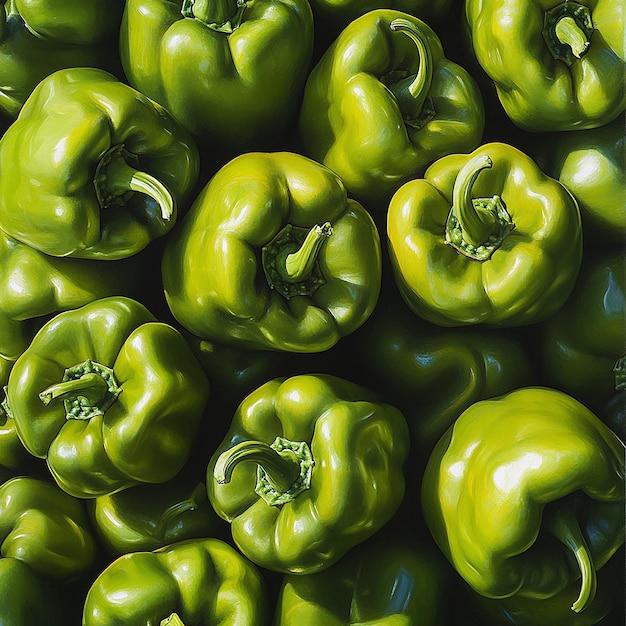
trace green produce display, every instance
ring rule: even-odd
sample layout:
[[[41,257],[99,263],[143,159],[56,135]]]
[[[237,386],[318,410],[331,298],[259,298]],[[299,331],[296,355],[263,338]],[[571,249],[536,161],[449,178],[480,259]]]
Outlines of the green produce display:
[[[108,566],[95,580],[87,595],[83,616],[83,626],[126,626],[133,624],[164,626],[258,626],[264,625],[265,602],[262,579],[256,568],[229,545],[215,538],[177,542],[154,552],[136,552],[123,555]]]
[[[424,22],[400,11],[378,10],[369,12],[350,23],[328,49],[311,72],[307,81],[299,121],[299,129],[306,154],[335,171],[345,183],[349,193],[362,202],[386,203],[397,188],[422,172],[438,158],[451,153],[471,151],[479,145],[484,128],[484,109],[478,85],[465,69],[445,57],[441,42],[434,31]]]
[[[171,230],[197,178],[199,165],[196,145],[184,129],[177,124],[166,110],[104,70],[92,68],[72,68],[56,72],[39,83],[22,108],[16,121],[8,127],[0,141],[0,228],[19,241],[50,255],[106,260],[124,258],[140,252],[153,240]]]
[[[362,205],[348,197],[341,179],[326,167],[301,155],[287,152],[271,153],[246,153],[230,161],[215,174],[199,194],[179,229],[168,239],[163,257],[163,285],[169,307],[179,324],[197,336],[246,348],[280,350],[295,352],[320,352],[332,347],[342,337],[357,329],[373,312],[379,293],[382,269],[380,237],[372,219]]]
[[[409,449],[407,426],[402,414],[392,406],[380,402],[368,390],[336,377],[325,375],[302,375],[269,381],[247,396],[238,408],[228,432],[208,464],[206,481],[209,498],[218,514],[231,523],[233,539],[244,554],[259,566],[279,572],[312,573],[328,568],[351,548],[371,536],[391,519],[403,499],[405,486],[403,468]]]
[[[209,385],[200,366],[180,333],[170,325],[160,322],[141,304],[131,299],[111,297],[95,301],[81,308],[61,313],[44,325],[11,370],[7,390],[8,401],[20,439],[34,456],[45,459],[54,478],[65,491],[81,499],[113,493],[137,484],[165,482],[176,475],[187,461],[208,397]]]
[[[483,325],[520,326],[543,321],[558,311],[571,293],[578,274],[582,258],[582,233],[580,213],[576,201],[562,184],[543,173],[532,159],[515,147],[504,143],[494,142],[481,146],[469,154],[457,154],[443,157],[429,167],[424,176],[406,183],[394,195],[388,207],[387,225],[390,253],[396,279],[406,302],[416,314],[428,321],[441,326]]]
[[[623,626],[626,607],[626,294],[626,151],[626,3],[616,0],[0,0],[0,626]]]

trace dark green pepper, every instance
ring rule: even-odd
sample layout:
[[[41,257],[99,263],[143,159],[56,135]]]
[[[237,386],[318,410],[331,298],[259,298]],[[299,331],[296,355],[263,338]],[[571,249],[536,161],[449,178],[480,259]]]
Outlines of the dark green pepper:
[[[199,157],[194,141],[165,109],[109,73],[95,68],[73,68],[57,71],[40,82],[0,140],[0,228],[16,239],[49,255],[108,260],[128,257],[144,249],[150,242],[171,230],[197,180],[199,168]]]
[[[10,374],[7,395],[19,437],[31,454],[45,459],[52,474],[61,487],[76,497],[88,498],[112,493],[140,483],[163,483],[173,478],[188,460],[209,393],[208,381],[185,340],[174,327],[156,320],[143,305],[131,299],[110,297],[58,314],[41,328],[26,351],[18,358]]]

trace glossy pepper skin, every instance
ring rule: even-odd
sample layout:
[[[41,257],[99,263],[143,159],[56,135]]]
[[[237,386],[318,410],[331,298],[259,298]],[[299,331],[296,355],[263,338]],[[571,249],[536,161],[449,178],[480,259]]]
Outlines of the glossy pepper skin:
[[[621,117],[612,122],[599,128],[574,132],[563,132],[550,135],[541,142],[537,152],[537,162],[547,174],[560,181],[574,195],[580,208],[586,247],[622,246],[626,235],[626,212],[624,208],[626,181],[624,170],[626,161],[624,121]]]
[[[624,543],[624,444],[599,418],[572,397],[551,388],[527,387],[493,399],[476,403],[465,411],[439,442],[428,462],[422,485],[422,508],[427,523],[436,542],[461,576],[476,592],[489,598],[551,599],[578,578],[578,591],[570,609],[581,614],[594,599],[598,571]]]
[[[625,65],[623,38],[624,26],[624,6],[605,0],[560,1],[556,0],[469,0],[465,5],[465,18],[472,48],[478,62],[494,84],[502,106],[511,120],[522,129],[539,132],[588,129],[605,125],[620,115],[626,106],[626,93],[623,88]]]
[[[495,142],[482,145],[472,153],[445,156],[429,167],[423,178],[408,182],[392,196],[387,215],[387,230],[391,259],[397,284],[407,304],[416,314],[442,327],[481,324],[496,326],[521,326],[543,321],[558,311],[573,290],[582,259],[582,233],[580,213],[576,201],[561,183],[544,174],[533,160],[514,146]]]
[[[440,555],[426,543],[422,544],[403,535],[386,533],[383,541],[376,536],[352,550],[337,563],[323,572],[303,576],[294,574],[285,576],[280,589],[274,626],[337,626],[362,625],[443,626],[447,614],[444,594],[447,587],[446,573],[440,561]]]
[[[217,539],[207,538],[178,542],[152,552],[137,552],[123,555],[112,563],[96,578],[87,595],[83,613],[83,626],[125,626],[129,624],[147,626],[260,626],[265,623],[266,599],[263,580],[256,568],[229,545]]]
[[[124,4],[122,0],[87,0],[8,0],[1,3],[0,14],[0,73],[2,80],[0,91],[0,111],[7,119],[15,119],[28,96],[40,81],[59,69],[80,66],[101,68],[117,73],[122,70],[115,54]]]
[[[538,330],[538,342],[541,365],[546,383],[574,396],[598,413],[616,392],[615,368],[619,360],[626,352],[626,281],[623,248],[616,247],[595,250],[586,254],[576,286],[568,300],[559,312],[544,323]]]
[[[177,476],[170,481],[156,485],[140,485],[112,494],[91,499],[87,503],[88,514],[101,542],[112,555],[119,556],[130,552],[151,551],[182,540],[205,537],[215,537],[222,529],[223,521],[217,517],[208,500],[204,482],[196,482]]]
[[[49,255],[105,260],[125,258],[140,252],[152,241],[170,231],[197,179],[199,164],[197,148],[191,137],[163,108],[104,70],[93,68],[73,68],[57,71],[38,84],[0,141],[0,228],[14,238]]]
[[[129,298],[113,297],[98,300],[80,308],[60,313],[45,324],[13,367],[9,379],[7,395],[19,437],[32,455],[45,459],[54,478],[65,491],[79,498],[89,498],[112,493],[140,483],[161,483],[173,478],[187,462],[209,394],[208,380],[181,334],[170,325],[160,322],[140,303]]]
[[[405,488],[403,469],[409,447],[407,425],[401,413],[392,406],[382,403],[366,389],[336,376],[306,374],[270,380],[247,396],[236,411],[229,430],[209,461],[206,481],[209,498],[218,515],[231,523],[232,537],[241,552],[257,565],[276,572],[306,574],[322,571],[337,561],[351,548],[366,540],[391,519],[401,503]]]
[[[0,553],[3,558],[15,558],[30,566],[36,572],[52,579],[68,581],[88,572],[95,562],[97,549],[83,504],[60,489],[55,484],[36,478],[20,476],[8,480],[0,486]]]
[[[245,348],[294,352],[321,352],[331,347],[365,321],[375,306],[380,288],[382,265],[379,234],[369,213],[357,202],[349,198],[340,179],[324,166],[296,153],[279,152],[275,153],[246,153],[233,159],[218,171],[199,194],[179,228],[169,236],[163,253],[162,274],[166,300],[175,318],[186,329],[199,337]]]
[[[129,0],[126,4],[120,34],[120,54],[125,74],[130,84],[162,105],[203,144],[232,156],[245,150],[264,149],[282,135],[296,115],[313,50],[313,16],[307,0],[214,0],[210,2],[198,0]]]
[[[350,194],[370,208],[370,203],[386,203],[400,185],[420,174],[439,157],[456,152],[469,152],[479,145],[484,127],[484,108],[478,85],[465,69],[445,57],[441,42],[433,29],[418,18],[399,11],[381,9],[369,12],[350,23],[326,51],[307,79],[298,127],[305,154],[329,167],[343,179]]]
[[[400,409],[407,420],[411,434],[411,468],[421,472],[430,452],[441,436],[460,414],[474,402],[496,396],[530,384],[534,381],[533,365],[521,339],[495,329],[443,328],[418,319],[402,300],[390,277],[390,281],[383,280],[383,288],[377,307],[368,322],[358,331],[346,339],[347,350],[353,352],[353,367],[358,379]]]

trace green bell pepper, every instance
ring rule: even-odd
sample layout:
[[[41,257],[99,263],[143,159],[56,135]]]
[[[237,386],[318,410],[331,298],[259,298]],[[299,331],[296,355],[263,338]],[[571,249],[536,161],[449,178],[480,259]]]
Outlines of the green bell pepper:
[[[124,4],[122,0],[3,0],[0,9],[0,73],[2,80],[0,91],[0,112],[9,119],[15,119],[24,103],[37,84],[47,76],[60,69],[80,66],[100,68],[121,74],[121,65],[115,53]]]
[[[597,572],[624,543],[624,444],[602,421],[577,400],[557,390],[539,387],[527,387],[493,399],[475,403],[464,412],[438,443],[428,462],[422,484],[422,510],[434,539],[461,576],[476,592],[489,598],[518,598],[538,601],[554,597],[577,579],[577,592],[571,606],[572,612],[583,612],[593,600],[597,585]]]
[[[179,475],[170,481],[156,485],[140,485],[112,494],[91,499],[87,503],[88,514],[101,542],[109,552],[117,557],[129,552],[151,551],[182,540],[206,537],[216,537],[224,523],[214,512],[208,500],[204,482],[195,482]]]
[[[363,327],[346,339],[347,347],[353,354],[352,374],[399,409],[407,420],[411,436],[411,469],[420,475],[426,459],[441,436],[460,414],[474,402],[499,395],[534,382],[534,374],[530,356],[522,345],[522,340],[511,333],[494,329],[444,328],[430,324],[418,318],[406,307],[394,285],[383,278],[383,290],[374,313]]]
[[[97,550],[89,522],[81,501],[77,500],[60,489],[54,484],[37,478],[21,476],[13,478],[0,485],[0,553],[3,558],[15,558],[27,564],[35,571],[51,579],[67,581],[86,574],[95,563]]]
[[[247,396],[236,411],[230,428],[210,460],[207,469],[207,489],[210,501],[219,516],[230,522],[233,540],[244,555],[258,565],[275,572],[309,574],[328,568],[353,547],[366,540],[392,518],[403,499],[405,488],[403,468],[409,449],[407,424],[400,412],[392,406],[383,403],[367,389],[335,376],[323,375],[298,375],[269,381]]]
[[[295,352],[322,352],[363,324],[375,306],[380,288],[382,259],[379,234],[369,213],[357,202],[349,198],[340,179],[324,166],[296,153],[244,153],[223,166],[204,187],[180,225],[166,240],[162,266],[163,285],[167,302],[176,320],[185,328],[201,338],[246,348]]]
[[[16,558],[6,557],[0,559],[0,623],[4,626],[33,626],[33,624],[46,624],[46,626],[66,626],[69,622],[65,602],[60,601],[60,591],[52,584],[50,580],[40,575],[30,566]]]
[[[5,173],[0,179],[0,228],[19,241],[50,255],[106,260],[125,258],[141,251],[153,240],[170,231],[198,177],[199,161],[197,148],[188,133],[160,106],[103,70],[92,68],[73,68],[57,71],[39,83],[22,108],[16,121],[11,124],[0,140],[0,167]]]
[[[163,483],[173,478],[188,460],[209,393],[208,380],[181,334],[170,325],[157,321],[143,305],[128,298],[112,297],[98,300],[77,309],[60,313],[44,325],[11,370],[6,392],[19,437],[31,454],[45,459],[54,478],[63,489],[75,497],[86,498],[109,494],[142,483]]]
[[[130,84],[163,106],[204,145],[209,146],[210,157],[217,153],[231,158],[240,152],[272,147],[295,118],[313,51],[313,17],[308,0],[127,0],[120,33],[120,55],[125,74]]]
[[[588,252],[584,257],[578,281],[569,299],[558,313],[539,326],[536,336],[543,376],[547,385],[555,387],[575,397],[596,412],[610,400],[616,390],[614,367],[626,350],[626,278],[624,251],[617,247]]]
[[[153,552],[136,552],[121,556],[107,567],[96,579],[87,594],[83,614],[82,626],[185,626],[260,626],[265,624],[266,598],[263,579],[257,569],[232,547],[217,538],[181,541]]]
[[[574,286],[582,260],[582,231],[580,213],[575,200],[562,184],[544,174],[528,156],[513,146],[496,142],[485,144],[470,154],[448,155],[428,168],[423,178],[407,182],[393,197],[388,208],[387,229],[391,259],[397,283],[407,304],[416,314],[433,323],[444,326],[483,324],[499,326],[521,326],[543,321],[558,311],[568,298]]]
[[[563,132],[544,137],[537,151],[537,161],[544,172],[560,181],[576,198],[580,208],[586,246],[622,245],[626,236],[626,213],[624,209],[626,193],[626,182],[624,171],[626,161],[624,123],[623,117],[600,128],[574,132]]]
[[[625,69],[624,26],[624,9],[609,0],[466,0],[465,5],[465,20],[472,48],[479,64],[493,82],[503,108],[514,124],[526,130],[539,132],[588,129],[603,126],[619,116],[626,108],[626,91],[623,87]]]
[[[467,71],[445,57],[441,42],[431,27],[417,18],[399,11],[381,9],[369,12],[350,23],[323,55],[307,79],[299,120],[299,132],[306,155],[322,163],[337,173],[345,183],[349,194],[369,207],[371,203],[387,203],[393,192],[405,182],[419,175],[439,157],[456,152],[468,152],[476,148],[481,140],[485,122],[482,98],[477,84]]]
[[[305,575],[286,575],[281,585],[274,624],[278,626],[384,626],[435,626],[443,624],[447,614],[446,597],[447,586],[446,573],[440,561],[441,557],[427,543],[397,534],[386,533],[382,538],[378,534],[352,550],[332,567],[320,573]]]

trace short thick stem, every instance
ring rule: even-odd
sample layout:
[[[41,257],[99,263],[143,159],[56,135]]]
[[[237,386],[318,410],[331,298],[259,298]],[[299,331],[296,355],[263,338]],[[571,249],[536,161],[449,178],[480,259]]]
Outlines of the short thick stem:
[[[326,240],[332,233],[331,223],[327,222],[321,225],[316,225],[309,231],[299,249],[284,256],[284,265],[278,264],[278,270],[285,280],[292,282],[299,282],[309,277],[311,274],[322,246]]]
[[[240,26],[246,6],[246,0],[184,0],[181,11],[183,16],[189,18],[196,19],[217,32],[230,33]]]
[[[145,194],[155,200],[160,208],[162,219],[166,221],[170,220],[175,210],[175,199],[164,184],[155,177],[134,167],[128,161],[133,156],[118,145],[109,151],[99,163],[94,180],[97,195],[100,206],[104,207],[116,204],[124,205],[134,192]]]
[[[574,18],[566,16],[557,21],[555,28],[555,34],[558,40],[563,44],[569,46],[575,57],[580,58],[584,55],[588,48],[590,43],[585,34],[574,19]]]
[[[172,613],[171,615],[164,619],[160,622],[159,626],[185,626],[182,620],[177,613]]]
[[[396,18],[390,24],[390,29],[394,32],[398,32],[407,36],[415,45],[418,58],[418,64],[416,73],[413,77],[409,77],[388,86],[395,96],[406,123],[410,125],[417,124],[423,118],[425,104],[430,92],[433,72],[432,54],[428,40],[416,25],[412,22],[403,18]]]
[[[579,595],[572,605],[572,610],[577,613],[583,611],[594,599],[597,586],[597,576],[590,551],[579,526],[573,507],[568,505],[560,509],[547,519],[547,529],[572,552],[581,574],[581,585]]]
[[[570,65],[578,58],[583,57],[590,45],[590,41],[594,28],[591,13],[588,7],[572,1],[567,0],[545,12],[544,21],[543,36],[549,51],[555,59],[560,60]]]

